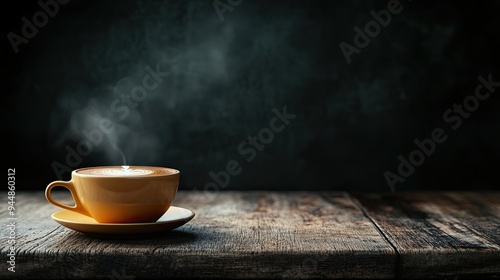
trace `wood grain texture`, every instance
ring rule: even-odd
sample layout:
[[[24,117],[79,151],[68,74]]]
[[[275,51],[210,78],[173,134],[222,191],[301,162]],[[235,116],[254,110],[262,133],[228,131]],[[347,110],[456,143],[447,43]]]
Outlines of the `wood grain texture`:
[[[476,277],[484,278],[488,277],[495,278],[500,278],[500,193],[457,193],[449,192],[441,193],[433,192],[421,193],[408,193],[382,194],[353,194],[363,207],[368,215],[381,230],[387,238],[397,249],[399,256],[397,276],[401,278],[442,278],[457,279]]]
[[[180,191],[172,205],[190,208],[197,214],[193,220],[177,229],[159,236],[143,239],[113,240],[92,238],[59,225],[50,218],[51,213],[60,209],[46,202],[42,192],[18,193],[16,199],[18,217],[16,247],[16,273],[11,273],[4,269],[0,270],[0,278],[70,279],[75,278],[135,279],[158,278],[382,278],[394,278],[397,265],[397,254],[381,233],[347,194],[334,192],[322,193],[296,192],[221,192],[211,197],[200,192]],[[7,255],[7,240],[3,236],[0,243],[2,257]],[[0,211],[1,217],[7,217],[4,206]]]

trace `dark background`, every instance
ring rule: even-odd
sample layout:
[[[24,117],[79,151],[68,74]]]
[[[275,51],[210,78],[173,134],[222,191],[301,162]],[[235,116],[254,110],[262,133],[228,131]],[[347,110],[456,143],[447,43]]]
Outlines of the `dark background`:
[[[59,7],[59,12],[15,53],[7,37],[9,31],[21,35],[22,17],[32,18],[42,8],[34,1],[13,1],[2,5],[2,69],[3,107],[4,167],[16,167],[17,189],[42,189],[58,177],[52,165],[57,162],[69,169],[86,166],[123,164],[119,149],[126,156],[126,164],[168,166],[181,170],[181,189],[201,189],[212,180],[208,172],[224,170],[229,160],[236,160],[243,170],[224,189],[390,191],[383,174],[387,171],[397,173],[399,155],[406,157],[416,147],[413,141],[430,137],[434,128],[443,128],[448,137],[403,183],[396,184],[396,191],[454,189],[472,190],[497,188],[500,150],[500,87],[454,131],[443,119],[443,112],[475,92],[479,74],[499,82],[500,3],[495,1],[456,2],[452,1],[401,1],[403,10],[392,19],[348,64],[339,46],[342,41],[353,45],[355,25],[362,29],[373,18],[369,11],[386,9],[388,1],[246,1],[224,13],[221,21],[211,1],[73,1]],[[273,108],[281,111],[284,106],[297,117],[248,163],[237,149],[239,144],[269,125]],[[110,109],[113,102],[142,82],[146,65],[154,69],[158,66],[171,74],[123,119]],[[73,167],[66,160],[67,148],[75,150],[84,137],[80,131],[95,129],[103,118],[113,122],[114,133],[109,134]],[[61,179],[70,180],[70,172],[63,172]]]

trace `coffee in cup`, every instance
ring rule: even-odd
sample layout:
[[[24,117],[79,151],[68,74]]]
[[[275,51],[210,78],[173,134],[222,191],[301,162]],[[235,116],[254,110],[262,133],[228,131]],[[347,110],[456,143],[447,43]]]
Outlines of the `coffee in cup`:
[[[54,181],[47,186],[45,192],[46,199],[51,203],[59,207],[92,217],[99,223],[130,223],[153,222],[159,219],[169,208],[177,192],[181,172],[175,169],[163,167],[143,166],[99,166],[78,169],[74,170],[70,181]],[[58,186],[68,188],[75,202],[74,206],[63,204],[53,199],[51,192],[53,188]]]

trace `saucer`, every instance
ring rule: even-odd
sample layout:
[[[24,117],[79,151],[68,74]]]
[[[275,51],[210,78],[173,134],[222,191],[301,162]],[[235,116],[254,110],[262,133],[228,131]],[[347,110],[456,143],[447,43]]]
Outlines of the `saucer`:
[[[151,235],[171,230],[180,226],[188,222],[195,216],[194,212],[188,209],[179,207],[171,206],[164,215],[155,222],[139,223],[99,223],[94,219],[88,216],[84,215],[68,210],[60,210],[52,214],[52,219],[63,226],[90,236],[101,237],[107,238],[112,237],[122,238],[135,237],[145,235]]]

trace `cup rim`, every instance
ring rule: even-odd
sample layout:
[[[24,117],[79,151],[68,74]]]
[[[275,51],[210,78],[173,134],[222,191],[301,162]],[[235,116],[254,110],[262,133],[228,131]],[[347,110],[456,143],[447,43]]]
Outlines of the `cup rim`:
[[[133,175],[108,175],[92,174],[88,174],[80,173],[80,171],[87,169],[110,168],[120,168],[123,166],[113,165],[104,165],[100,166],[92,166],[79,168],[72,171],[72,176],[86,177],[99,178],[137,178],[166,177],[173,176],[181,173],[176,169],[168,167],[155,166],[137,165],[131,165],[128,167],[135,168],[156,168],[161,169],[168,170],[168,173],[162,174],[155,174]]]

